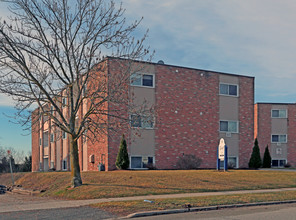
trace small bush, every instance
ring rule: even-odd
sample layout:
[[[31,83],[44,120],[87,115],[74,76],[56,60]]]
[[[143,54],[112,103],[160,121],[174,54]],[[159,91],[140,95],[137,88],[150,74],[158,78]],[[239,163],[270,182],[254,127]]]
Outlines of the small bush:
[[[253,149],[251,157],[249,163],[249,168],[257,169],[261,167],[262,165],[262,161],[260,155],[260,149],[259,147],[257,137],[255,140]]]
[[[262,167],[265,168],[271,168],[271,159],[272,161],[268,147],[268,144],[265,149],[263,160],[263,164]]]
[[[199,158],[192,154],[186,154],[182,156],[184,157],[180,157],[178,160],[176,165],[177,169],[189,170],[190,169],[196,169],[200,167],[202,161],[203,160]]]
[[[116,166],[118,169],[125,170],[129,168],[129,158],[127,148],[127,144],[124,136],[123,134],[120,145],[119,150],[116,161]]]
[[[292,164],[288,163],[283,166],[286,168],[290,168],[292,166],[290,165]]]

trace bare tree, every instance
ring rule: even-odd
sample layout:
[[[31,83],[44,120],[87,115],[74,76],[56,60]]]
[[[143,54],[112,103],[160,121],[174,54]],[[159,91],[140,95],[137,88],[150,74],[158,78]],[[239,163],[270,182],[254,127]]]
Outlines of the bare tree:
[[[72,187],[80,186],[82,182],[78,157],[78,146],[77,141],[87,130],[94,133],[105,130],[108,126],[102,120],[105,115],[119,117],[115,114],[111,115],[104,107],[106,100],[116,103],[122,100],[121,94],[130,78],[130,69],[126,68],[117,78],[107,80],[114,83],[112,92],[107,88],[106,83],[102,78],[106,77],[105,65],[99,65],[106,55],[121,58],[125,60],[142,60],[149,55],[149,50],[143,45],[147,32],[139,39],[134,39],[133,34],[141,21],[141,19],[127,25],[122,5],[116,5],[114,1],[94,0],[2,0],[10,4],[9,9],[12,14],[8,21],[3,20],[0,25],[0,91],[12,97],[16,103],[16,107],[19,111],[18,115],[24,117],[24,124],[30,122],[31,118],[38,120],[41,115],[52,120],[52,125],[70,135],[71,181]],[[89,100],[86,113],[78,120],[77,115],[85,99]],[[37,117],[32,117],[30,110],[37,104],[39,108]],[[87,87],[87,95],[84,93]],[[64,111],[65,105],[68,110]],[[98,76],[99,72],[103,76]],[[67,102],[62,101],[67,98]]]

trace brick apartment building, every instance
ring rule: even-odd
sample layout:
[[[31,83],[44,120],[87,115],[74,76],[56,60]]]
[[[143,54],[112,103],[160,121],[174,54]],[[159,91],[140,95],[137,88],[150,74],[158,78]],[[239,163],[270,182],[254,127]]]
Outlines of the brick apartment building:
[[[296,104],[280,103],[256,103],[254,109],[255,117],[255,125],[254,134],[257,138],[259,143],[261,155],[263,158],[264,151],[266,146],[268,145],[272,160],[272,167],[282,167],[288,163],[295,168],[296,164],[296,135],[295,131],[296,125]]]
[[[143,69],[131,78],[131,82],[128,88],[128,94],[133,94],[133,102],[147,101],[148,105],[153,106],[155,110],[154,116],[139,116],[127,113],[130,118],[130,127],[118,133],[108,133],[97,141],[93,142],[87,139],[79,138],[79,158],[81,171],[98,170],[97,164],[101,163],[105,165],[106,170],[115,170],[115,162],[122,133],[126,135],[130,160],[130,169],[143,169],[149,164],[154,166],[158,169],[175,169],[178,159],[185,154],[193,154],[202,159],[201,168],[216,168],[216,161],[217,147],[220,138],[224,138],[228,147],[229,163],[238,168],[248,167],[248,162],[252,151],[254,132],[254,78],[246,76],[168,65],[161,63],[142,63]],[[53,134],[50,120],[41,117],[40,121],[32,131],[32,171],[46,171],[51,168],[58,170],[69,170],[70,166],[69,157],[69,139],[65,133],[60,133],[60,138]],[[107,71],[111,76],[116,74],[119,68],[115,58],[108,58],[102,62],[107,64]],[[80,112],[80,118],[83,114],[83,107]]]

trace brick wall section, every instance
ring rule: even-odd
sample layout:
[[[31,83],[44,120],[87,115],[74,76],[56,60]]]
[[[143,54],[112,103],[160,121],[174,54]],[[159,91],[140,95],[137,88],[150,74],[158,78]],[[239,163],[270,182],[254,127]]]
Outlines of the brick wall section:
[[[249,159],[251,155],[254,141],[254,78],[246,77],[239,77],[239,89],[240,87],[239,96],[239,168],[247,168],[248,166]]]
[[[109,129],[108,134],[108,170],[113,170],[117,168],[115,164],[122,136],[124,134],[128,145],[129,141],[130,134],[129,117],[129,113],[128,109],[129,105],[128,99],[129,95],[129,77],[131,65],[135,63],[129,61],[114,59],[110,58],[112,59],[108,59],[108,89],[109,94],[116,92],[112,96],[111,100],[108,103],[108,109],[109,113],[115,117],[108,116]]]
[[[292,104],[288,106],[288,141],[287,158],[287,162],[291,164],[292,167],[296,167],[296,134],[295,130],[296,126],[296,105],[294,104]]]
[[[92,132],[88,131],[87,148],[87,170],[91,171],[98,171],[98,163],[105,162],[106,169],[108,170],[108,138],[107,136],[109,131],[104,129],[107,120],[107,116],[97,115],[91,115],[90,118],[96,123],[100,123],[102,128],[96,130],[91,126]],[[94,68],[95,74],[91,74],[91,80],[89,81],[87,94],[97,93],[97,91],[102,91],[106,92],[107,76],[106,61],[99,64]],[[102,112],[106,112],[108,108],[108,103],[106,102],[97,110]],[[89,161],[92,154],[94,157],[94,162]],[[87,105],[88,105],[87,109],[90,109],[91,102],[89,100]],[[97,134],[92,134],[93,131]],[[96,95],[102,95],[101,93]],[[95,100],[98,102],[101,100]]]
[[[254,139],[257,138],[258,134],[258,104],[255,104],[254,107]]]
[[[257,118],[255,118],[258,124],[254,126],[257,127],[257,132],[256,136],[253,137],[256,138],[257,138],[260,149],[261,156],[263,157],[265,149],[265,148],[268,144],[270,151],[271,141],[271,111],[272,105],[270,104],[260,104],[260,103],[255,105],[256,108],[254,109],[257,109],[257,113],[255,114]]]
[[[159,169],[174,169],[179,158],[186,154],[193,154],[202,159],[201,168],[214,168],[216,165],[216,149],[219,137],[219,99],[218,95],[219,79],[218,74],[214,73],[177,67],[156,65],[156,107],[155,157],[156,167]]]
[[[32,138],[32,172],[40,171],[39,170],[40,155],[39,140],[39,118],[38,120],[39,110],[37,109],[33,111],[32,116],[32,132],[31,136]]]

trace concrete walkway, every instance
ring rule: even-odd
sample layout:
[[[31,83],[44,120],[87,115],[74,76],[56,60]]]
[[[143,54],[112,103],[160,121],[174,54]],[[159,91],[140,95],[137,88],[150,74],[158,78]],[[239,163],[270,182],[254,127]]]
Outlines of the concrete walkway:
[[[30,196],[19,195],[8,193],[0,195],[0,213],[21,211],[36,210],[48,209],[67,208],[84,206],[97,203],[109,202],[118,201],[141,200],[165,199],[172,198],[196,197],[205,196],[209,196],[228,195],[237,194],[260,193],[278,192],[289,191],[296,191],[296,188],[284,188],[280,189],[275,189],[253,190],[232,191],[214,192],[193,193],[177,194],[156,195],[140,196],[128,197],[112,198],[100,199],[78,200],[56,200],[47,198],[43,198]]]

